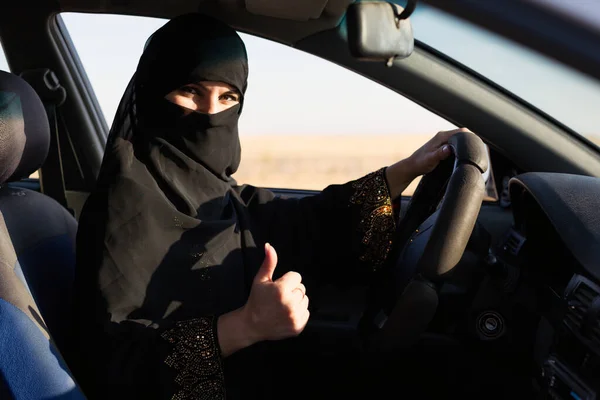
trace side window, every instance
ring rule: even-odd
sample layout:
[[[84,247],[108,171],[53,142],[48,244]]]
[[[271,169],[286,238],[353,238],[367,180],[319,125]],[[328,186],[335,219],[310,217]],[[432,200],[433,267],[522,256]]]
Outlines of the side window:
[[[3,48],[2,47],[0,43],[0,70],[8,72],[10,71]]]
[[[343,183],[406,157],[432,137],[437,131],[457,128],[453,124],[387,88],[330,62],[292,48],[264,39],[241,33],[248,51],[250,70],[249,83],[239,127],[243,153],[241,165],[235,176],[237,182],[272,188],[320,190],[332,183]],[[109,15],[65,13],[61,14],[109,125],[112,121],[122,94],[134,71],[148,36],[167,21],[162,19]],[[418,182],[413,182],[404,195],[411,195]]]
[[[238,182],[273,188],[320,190],[332,183],[342,183],[352,180],[409,156],[439,131],[455,129],[454,125],[410,100],[377,83],[326,60],[272,41],[241,33],[248,51],[250,76],[245,106],[240,125],[240,135],[242,143],[242,163],[235,177]],[[415,180],[404,193],[407,197],[412,195],[420,180]]]

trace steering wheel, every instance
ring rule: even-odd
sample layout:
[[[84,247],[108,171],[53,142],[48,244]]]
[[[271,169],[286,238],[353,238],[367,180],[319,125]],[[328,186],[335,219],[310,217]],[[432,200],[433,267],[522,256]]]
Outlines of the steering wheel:
[[[436,312],[438,303],[437,291],[439,286],[461,259],[474,228],[485,193],[485,184],[483,176],[488,167],[486,149],[482,139],[470,132],[460,132],[449,139],[453,155],[438,165],[435,170],[423,177],[412,198],[399,228],[397,240],[398,260],[392,272],[392,288],[395,305],[386,313],[380,330],[371,340],[372,348],[382,350],[411,346],[426,329]]]

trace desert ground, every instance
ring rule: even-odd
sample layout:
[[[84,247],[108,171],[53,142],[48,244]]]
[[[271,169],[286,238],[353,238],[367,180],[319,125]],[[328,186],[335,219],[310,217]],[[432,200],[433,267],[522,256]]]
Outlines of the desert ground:
[[[432,135],[404,135],[336,136],[332,135],[296,136],[273,136],[251,135],[242,137],[242,162],[238,171],[234,176],[238,183],[249,183],[255,186],[321,190],[329,184],[344,183],[360,177],[408,156],[429,139]],[[411,193],[418,182],[414,182],[407,191],[407,195]]]

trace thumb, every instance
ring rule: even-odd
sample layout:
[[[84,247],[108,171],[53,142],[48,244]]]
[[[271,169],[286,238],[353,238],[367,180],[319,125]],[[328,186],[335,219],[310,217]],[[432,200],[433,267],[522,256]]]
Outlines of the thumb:
[[[439,148],[437,152],[434,153],[434,157],[441,161],[442,160],[446,159],[452,152],[450,145],[446,144]]]
[[[262,282],[271,282],[277,263],[277,254],[274,248],[270,244],[266,243],[265,246],[265,258],[255,277],[255,281]]]

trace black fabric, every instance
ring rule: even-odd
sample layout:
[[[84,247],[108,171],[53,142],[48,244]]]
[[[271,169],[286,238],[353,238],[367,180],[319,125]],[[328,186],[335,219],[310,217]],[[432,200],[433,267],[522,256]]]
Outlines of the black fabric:
[[[172,19],[152,36],[121,102],[110,134],[97,186],[82,210],[77,240],[76,309],[78,345],[73,360],[76,374],[90,398],[166,398],[194,391],[200,399],[204,384],[197,381],[207,365],[197,366],[192,343],[183,355],[179,346],[174,354],[172,343],[185,343],[186,337],[176,337],[182,326],[206,325],[193,319],[223,314],[245,305],[253,278],[264,258],[263,246],[268,240],[278,252],[279,260],[274,279],[291,270],[300,272],[309,291],[321,282],[354,280],[365,265],[372,267],[386,259],[393,224],[389,195],[381,171],[361,180],[326,188],[321,194],[299,200],[278,198],[272,192],[236,183],[232,176],[239,164],[241,154],[237,126],[242,104],[215,115],[183,114],[181,109],[165,100],[165,95],[181,86],[201,80],[224,81],[245,93],[248,70],[244,44],[233,30],[205,16],[194,14]],[[285,376],[286,367],[270,365],[267,357],[257,356],[272,344],[260,344],[244,350],[225,360],[225,382],[228,398],[268,398],[274,383],[265,381],[264,374],[273,371]],[[164,340],[165,332],[172,342]],[[297,379],[293,374],[284,379]]]
[[[31,86],[18,76],[0,70],[0,184],[11,181],[16,181],[27,177],[37,170],[43,163],[48,153],[50,138],[49,125],[43,104]]]

